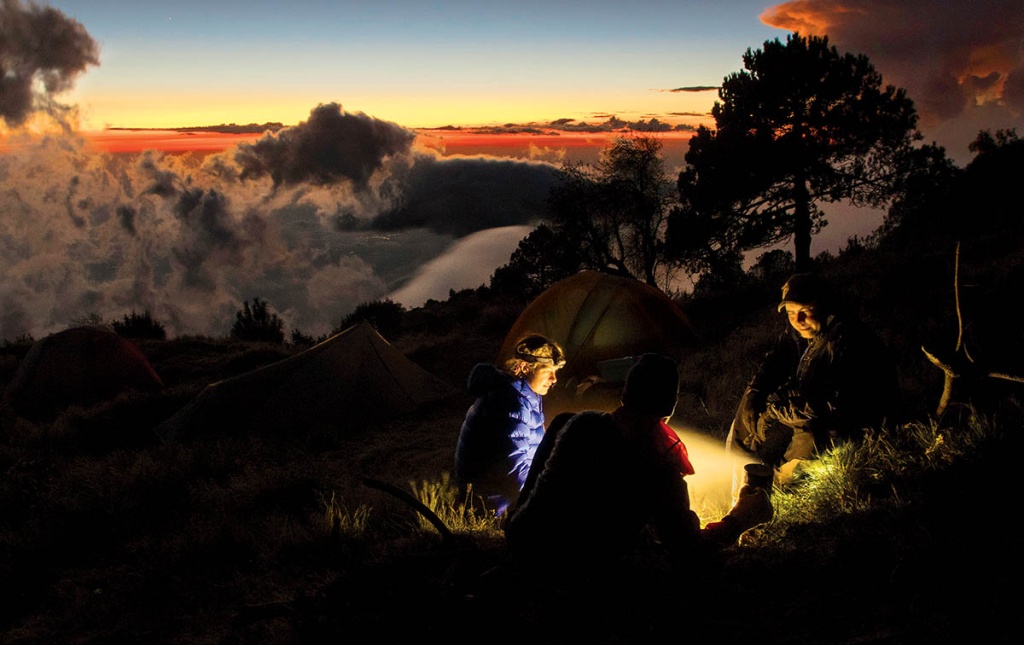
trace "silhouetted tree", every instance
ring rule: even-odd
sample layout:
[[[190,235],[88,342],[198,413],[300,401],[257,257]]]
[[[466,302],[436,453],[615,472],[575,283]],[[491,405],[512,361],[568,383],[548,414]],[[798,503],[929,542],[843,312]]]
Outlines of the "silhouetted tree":
[[[386,338],[393,338],[402,332],[404,325],[405,310],[404,306],[389,299],[384,299],[360,303],[353,312],[344,317],[340,325],[333,333],[338,333],[362,321],[370,322],[377,331]]]
[[[577,273],[584,264],[579,247],[570,240],[564,239],[546,224],[541,224],[524,239],[512,254],[508,263],[496,269],[491,278],[490,288],[497,293],[528,302],[556,282]]]
[[[923,146],[909,157],[910,164],[902,186],[887,213],[880,231],[883,236],[904,240],[918,238],[925,234],[929,238],[950,233],[951,225],[946,215],[951,192],[963,170],[959,168],[947,157],[943,148],[933,145]]]
[[[671,214],[668,239],[672,253],[691,271],[707,270],[719,253],[754,250],[792,238],[796,265],[801,271],[811,265],[810,243],[813,234],[826,224],[817,203],[842,201],[879,207],[890,200],[914,141],[919,140],[916,111],[904,90],[885,85],[865,55],[840,54],[824,37],[805,38],[793,33],[786,42],[766,41],[760,51],[747,50],[743,57],[745,70],[726,76],[712,111],[717,129],[699,128],[685,157],[687,165],[677,181],[682,205]]]
[[[668,212],[674,203],[674,189],[664,170],[660,140],[650,134],[616,138],[603,152],[596,166],[578,163],[564,165],[559,174],[560,183],[552,190],[548,203],[551,229],[557,244],[573,246],[583,268],[597,269],[635,278],[654,286],[665,281],[670,267],[663,256],[663,243]]]
[[[1024,224],[1016,185],[1024,174],[1024,141],[1012,130],[999,130],[995,134],[982,130],[968,148],[976,155],[964,169],[956,167],[939,147],[925,146],[912,157],[913,162],[901,192],[887,214],[882,231],[893,245],[902,245],[909,241],[926,239],[950,249],[952,243],[988,236],[1010,244],[1019,244],[1019,235]]]
[[[722,254],[712,267],[700,274],[693,288],[693,296],[698,297],[705,297],[710,298],[725,294],[735,294],[737,289],[747,283],[749,279],[743,269],[741,256],[734,254]]]
[[[751,277],[773,287],[782,285],[795,270],[792,252],[780,249],[775,249],[759,255],[748,271]]]
[[[969,148],[976,155],[968,164],[962,177],[958,205],[962,209],[964,224],[968,227],[967,236],[998,230],[1009,237],[1019,235],[1024,227],[1024,211],[1021,207],[1018,187],[1021,178],[1024,174],[1024,141],[1013,129],[996,131],[995,135],[983,130]]]
[[[268,304],[255,296],[250,307],[249,300],[243,301],[243,308],[236,312],[236,319],[232,327],[230,336],[238,340],[253,342],[263,342],[277,344],[284,344],[283,322],[278,315],[269,311]]]

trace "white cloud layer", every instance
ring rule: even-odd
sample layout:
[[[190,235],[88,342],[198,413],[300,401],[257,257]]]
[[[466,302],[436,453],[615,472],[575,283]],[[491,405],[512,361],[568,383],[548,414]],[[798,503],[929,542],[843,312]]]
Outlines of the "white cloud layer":
[[[287,328],[313,335],[326,334],[360,303],[379,299],[404,288],[407,299],[446,296],[448,289],[484,284],[538,220],[555,170],[550,164],[483,157],[442,158],[412,148],[409,130],[331,105],[315,108],[309,121],[215,156],[171,155],[149,152],[138,155],[96,154],[74,135],[22,140],[0,159],[0,338],[11,339],[28,333],[37,338],[94,315],[105,321],[147,310],[174,335],[226,336],[243,301],[261,298],[284,319]],[[458,264],[454,255],[467,250],[473,255],[470,264]]]
[[[508,226],[480,231],[455,242],[446,252],[423,265],[406,285],[390,294],[387,298],[408,308],[420,307],[429,299],[441,301],[446,300],[452,290],[470,289],[489,284],[491,276],[497,267],[505,264],[522,239],[534,229],[529,226]],[[505,258],[500,264],[495,265],[493,258]]]

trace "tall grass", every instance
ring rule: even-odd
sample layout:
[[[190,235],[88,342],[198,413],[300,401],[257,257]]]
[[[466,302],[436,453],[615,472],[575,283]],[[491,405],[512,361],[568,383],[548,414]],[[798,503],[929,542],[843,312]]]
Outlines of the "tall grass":
[[[783,547],[796,526],[814,526],[834,528],[843,524],[839,520],[881,511],[889,513],[913,503],[919,496],[918,484],[924,478],[950,467],[1002,449],[1004,427],[993,422],[993,417],[967,406],[952,425],[933,419],[910,422],[876,433],[870,433],[860,443],[846,443],[828,450],[808,463],[795,483],[786,487],[775,486],[772,497],[776,513],[773,521],[749,531],[744,537],[743,544],[750,546]]]
[[[329,498],[325,497],[323,493],[320,494],[320,499],[325,509],[325,519],[332,532],[336,536],[362,537],[366,532],[373,508],[364,504],[351,509],[332,492]]]
[[[501,522],[495,515],[492,509],[488,509],[480,497],[474,494],[470,485],[463,495],[451,480],[450,473],[444,471],[437,480],[423,480],[419,482],[411,481],[409,485],[414,495],[418,499],[429,509],[454,533],[497,533],[501,531]],[[428,521],[421,517],[419,526],[426,528],[430,526]]]

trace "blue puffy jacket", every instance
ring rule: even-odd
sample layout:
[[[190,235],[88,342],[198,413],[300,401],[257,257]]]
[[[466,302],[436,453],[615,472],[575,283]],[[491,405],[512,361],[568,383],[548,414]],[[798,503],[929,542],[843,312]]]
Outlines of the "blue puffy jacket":
[[[474,493],[486,499],[488,508],[501,515],[515,501],[525,481],[538,446],[544,435],[544,417],[541,396],[532,390],[525,379],[515,377],[489,364],[480,363],[471,370],[467,384],[468,392],[478,398],[468,410],[456,445],[454,466],[456,482],[463,489],[470,484]]]

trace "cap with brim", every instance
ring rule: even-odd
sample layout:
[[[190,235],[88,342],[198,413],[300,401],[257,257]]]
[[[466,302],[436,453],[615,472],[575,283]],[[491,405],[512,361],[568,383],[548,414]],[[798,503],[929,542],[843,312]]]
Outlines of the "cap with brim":
[[[782,287],[782,297],[777,309],[781,312],[785,307],[786,303],[794,303],[808,305],[828,304],[832,294],[831,290],[822,278],[816,274],[808,273],[792,275]]]

